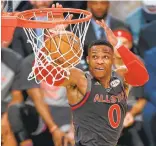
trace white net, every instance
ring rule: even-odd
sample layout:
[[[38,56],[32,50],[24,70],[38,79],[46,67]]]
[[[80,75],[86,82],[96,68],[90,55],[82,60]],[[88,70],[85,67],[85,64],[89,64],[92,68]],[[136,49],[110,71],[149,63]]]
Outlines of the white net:
[[[28,79],[29,80],[35,79],[36,83],[40,83],[43,81],[50,85],[54,85],[55,83],[60,81],[65,78],[68,78],[69,74],[69,69],[72,68],[77,65],[80,61],[83,54],[83,51],[85,36],[88,29],[89,24],[90,20],[88,21],[82,22],[78,22],[75,24],[64,24],[54,25],[53,24],[51,28],[39,28],[35,29],[31,28],[24,28],[24,30],[26,34],[28,39],[27,42],[31,44],[32,46],[35,57],[34,64],[32,68],[32,72],[29,74]],[[34,12],[30,18],[26,18],[29,20],[33,20],[38,22],[36,23],[39,23],[39,21],[52,22],[60,20],[64,20],[65,21],[71,19],[71,14],[73,15],[72,20],[75,19],[81,19],[86,17],[86,16],[83,12],[79,14],[75,14],[70,12],[66,12],[56,16],[52,11],[49,11],[43,16],[36,15],[38,14]],[[20,18],[25,19],[24,15],[20,15]]]

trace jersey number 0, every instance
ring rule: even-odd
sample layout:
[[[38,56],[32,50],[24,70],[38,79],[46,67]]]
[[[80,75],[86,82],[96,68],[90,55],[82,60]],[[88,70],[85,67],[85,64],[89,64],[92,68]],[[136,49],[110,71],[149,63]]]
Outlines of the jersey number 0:
[[[121,110],[119,105],[118,104],[114,104],[109,108],[108,113],[108,117],[110,124],[113,128],[117,128],[119,126],[121,118]],[[114,117],[114,111],[116,114],[116,119],[117,119],[115,122]]]

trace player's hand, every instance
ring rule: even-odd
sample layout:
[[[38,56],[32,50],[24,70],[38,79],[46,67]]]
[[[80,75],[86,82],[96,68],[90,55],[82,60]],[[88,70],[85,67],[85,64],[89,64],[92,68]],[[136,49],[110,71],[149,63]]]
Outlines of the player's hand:
[[[128,111],[125,117],[123,125],[125,129],[126,128],[130,126],[134,123],[134,119],[133,115],[129,112]]]
[[[67,133],[64,140],[64,145],[62,146],[69,146],[67,145],[74,146],[75,144],[74,137],[72,133]]]
[[[52,136],[55,146],[67,146],[67,144],[71,144],[71,146],[73,146],[74,142],[72,139],[67,136],[66,135],[64,132],[60,131],[60,129],[58,129],[54,131],[52,135]]]
[[[73,18],[73,14],[70,14],[65,17],[64,18],[63,13],[62,13],[58,16],[54,16],[54,20],[71,20]],[[54,28],[57,30],[63,30],[63,31],[67,28],[69,24],[62,24],[58,25]],[[53,4],[52,7],[53,8],[63,8],[63,6],[61,4],[57,3],[55,4],[57,5]]]
[[[68,146],[69,143],[71,145],[69,146],[74,146],[75,145],[74,136],[74,130],[72,126],[66,135],[66,139],[64,143],[64,146]]]
[[[57,3],[55,4],[57,5],[53,4],[52,3],[52,8],[63,8],[63,6],[61,4]],[[66,16],[68,17],[64,18],[63,13],[61,16],[63,17],[60,17],[65,19],[66,20],[71,20],[73,16],[73,14],[70,14]]]
[[[63,141],[62,141],[65,136],[66,135],[62,132],[61,132],[59,128],[55,130],[52,134],[53,141],[55,146],[63,146],[62,143],[63,145]]]
[[[112,45],[114,47],[117,45],[118,41],[116,37],[112,31],[107,25],[104,21],[103,18],[101,21],[97,20],[96,19],[96,23],[102,27],[103,27],[104,31],[105,29],[106,36],[108,40]]]
[[[125,73],[127,73],[128,70],[126,66],[124,65],[123,65],[119,67],[114,70],[116,73],[122,77],[124,77]]]

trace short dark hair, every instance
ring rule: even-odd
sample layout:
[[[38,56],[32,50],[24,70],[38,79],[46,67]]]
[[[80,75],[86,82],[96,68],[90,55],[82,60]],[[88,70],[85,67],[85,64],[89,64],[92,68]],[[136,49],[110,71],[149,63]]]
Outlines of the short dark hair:
[[[91,47],[92,48],[94,46],[99,45],[103,45],[107,46],[112,49],[113,52],[114,50],[114,49],[112,45],[110,44],[111,43],[106,40],[96,40],[92,42],[91,43],[88,47],[88,53]]]

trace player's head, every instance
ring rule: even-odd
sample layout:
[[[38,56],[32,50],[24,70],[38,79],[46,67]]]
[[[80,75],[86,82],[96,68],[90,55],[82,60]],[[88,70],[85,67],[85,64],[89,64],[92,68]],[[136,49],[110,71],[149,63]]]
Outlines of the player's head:
[[[97,40],[93,42],[89,45],[88,50],[87,62],[89,65],[89,70],[95,78],[99,79],[99,80],[104,78],[111,73],[111,70],[113,62],[113,56],[114,54],[113,47],[108,41],[104,40]]]
[[[104,19],[107,15],[107,14],[109,7],[109,1],[96,0],[94,1],[88,1],[87,6],[89,10],[90,10],[92,14],[94,19],[99,20]]]
[[[33,7],[38,9],[39,8],[48,8],[53,1],[54,0],[40,0],[38,1],[30,0],[30,2],[33,6]]]
[[[119,41],[121,41],[124,46],[130,50],[132,49],[133,45],[133,39],[132,35],[130,31],[124,28],[118,28],[114,30],[113,31],[114,35],[116,36]],[[115,53],[116,57],[121,58],[119,54],[120,53]]]

